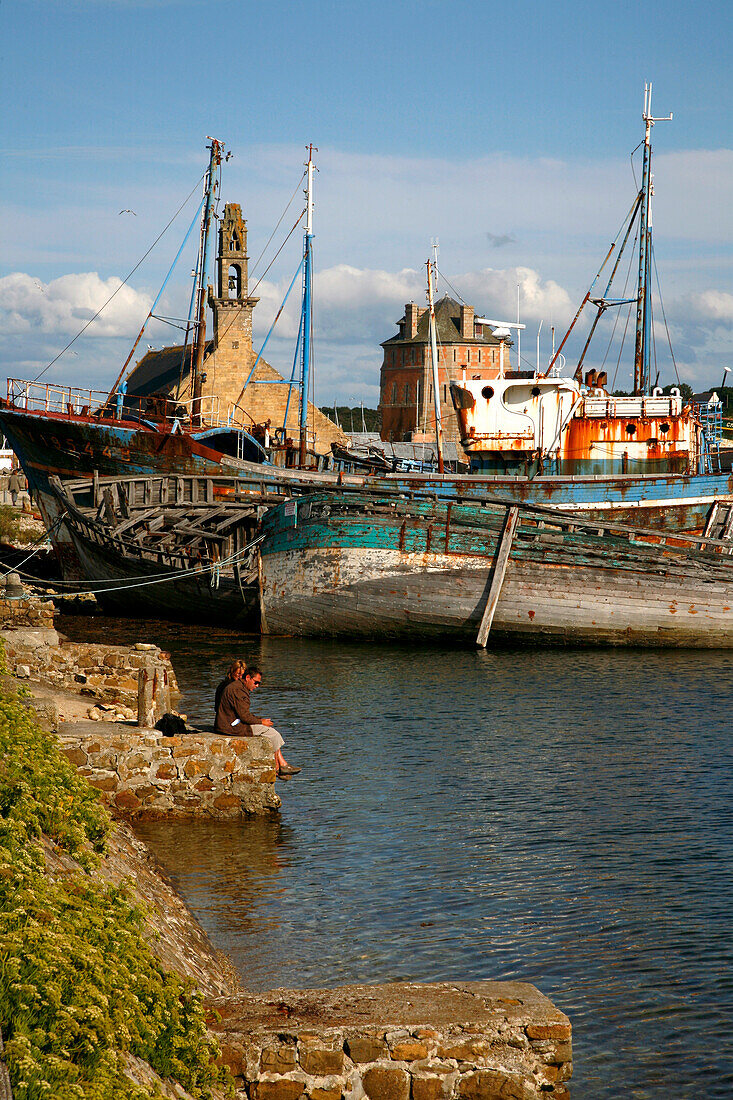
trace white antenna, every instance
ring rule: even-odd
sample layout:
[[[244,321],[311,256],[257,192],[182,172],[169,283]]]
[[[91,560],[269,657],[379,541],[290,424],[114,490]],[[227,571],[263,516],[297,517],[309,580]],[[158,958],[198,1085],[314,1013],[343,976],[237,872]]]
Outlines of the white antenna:
[[[434,290],[437,296],[437,271],[439,247],[439,239],[436,237],[431,238],[431,246],[433,250],[433,268]]]
[[[475,317],[475,323],[481,325],[487,325],[491,327],[493,335],[501,340],[500,347],[500,377],[504,377],[504,338],[509,336],[512,328],[517,329],[519,336],[519,331],[525,328],[526,326],[517,322],[498,321],[482,317]]]
[[[543,323],[543,321],[541,318],[539,325],[537,335],[537,342],[536,365],[536,372],[539,376],[540,370],[540,335]]]

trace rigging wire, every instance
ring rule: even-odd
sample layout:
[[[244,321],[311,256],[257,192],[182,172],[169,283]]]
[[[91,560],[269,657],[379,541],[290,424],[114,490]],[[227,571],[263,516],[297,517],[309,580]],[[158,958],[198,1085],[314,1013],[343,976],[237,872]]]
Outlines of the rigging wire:
[[[658,271],[656,261],[656,256],[654,247],[652,242],[651,252],[660,304],[671,357],[677,381],[681,385],[680,376],[672,346],[670,334],[666,316]]]
[[[300,178],[292,195],[281,215],[268,240],[252,266],[251,274],[253,274],[269,246],[293,201],[307,173],[304,171]]]
[[[40,371],[32,381],[37,382],[65,353],[98,317],[114,298],[147,258],[190,200],[204,177],[205,172],[198,180],[186,198],[161,232],[138,262],[103,304],[63,349]]]
[[[435,270],[446,283],[451,290],[456,296],[463,305],[467,305],[465,301],[459,293],[452,285],[451,283],[442,271],[443,270],[438,269],[436,264]]]
[[[225,565],[234,564],[248,552],[263,540],[264,535],[260,535],[251,542],[235,553],[218,561],[205,565],[164,573],[152,574],[147,579],[139,581],[129,581],[115,587],[106,586],[97,588],[82,587],[95,581],[67,581],[53,582],[47,586],[55,588],[61,587],[71,590],[77,589],[80,594],[92,595],[123,591],[130,589],[175,581],[181,578],[204,575],[219,570]],[[124,578],[118,577],[112,577],[109,581],[114,582]],[[35,584],[40,583],[34,579]],[[40,582],[41,586],[46,582]],[[5,597],[11,599],[17,597]]]
[[[265,270],[259,278],[254,288],[250,293],[250,297],[256,291],[262,281],[265,277],[280,254],[295,230],[302,220],[306,213],[306,209],[304,208],[278,250],[275,254]]]
[[[24,559],[19,562],[17,566],[13,566],[4,572],[0,572],[0,576],[6,578],[11,572],[19,572],[22,565],[41,551],[43,542],[45,542],[53,531],[60,525],[68,513],[64,512],[48,530],[30,544],[35,547]]]
[[[629,262],[621,296],[626,299],[628,285],[636,259],[634,254],[638,238],[638,226],[629,254]],[[626,319],[612,384],[612,389],[615,387],[620,361],[628,330],[628,326],[632,310],[632,304],[629,304],[626,314]],[[620,308],[616,313],[614,322],[606,350],[600,366],[604,367],[611,350],[621,313]]]
[[[654,312],[653,301],[650,294],[649,309],[650,307],[650,322],[649,329],[651,337],[655,376],[658,380],[659,374],[657,363],[657,356],[656,341],[654,331]],[[652,382],[650,378],[648,382]]]

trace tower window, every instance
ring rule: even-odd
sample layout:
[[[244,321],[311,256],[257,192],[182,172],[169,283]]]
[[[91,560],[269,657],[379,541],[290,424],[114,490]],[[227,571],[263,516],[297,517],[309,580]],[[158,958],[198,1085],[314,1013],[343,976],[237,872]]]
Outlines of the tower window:
[[[404,384],[404,402],[405,404],[409,402],[410,388],[409,383]]]
[[[229,299],[238,299],[241,295],[241,271],[239,265],[233,264],[229,266],[228,277],[228,295]]]

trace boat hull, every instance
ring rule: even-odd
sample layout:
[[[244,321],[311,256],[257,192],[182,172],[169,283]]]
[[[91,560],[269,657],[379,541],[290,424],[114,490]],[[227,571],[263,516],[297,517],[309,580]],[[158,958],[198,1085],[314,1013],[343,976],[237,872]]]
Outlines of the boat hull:
[[[267,535],[261,547],[263,630],[269,633],[403,638],[452,637],[468,643],[475,642],[488,597],[501,528],[500,521],[467,532],[449,531],[445,553],[445,523],[435,515],[412,516],[389,522],[344,517],[311,523],[302,517],[292,529],[266,520]],[[491,630],[491,640],[525,639],[539,642],[708,648],[733,648],[733,560],[713,564],[708,575],[705,564],[690,565],[682,552],[588,535],[559,536],[547,531],[536,531],[513,545]]]
[[[259,606],[256,589],[242,590],[234,578],[222,576],[212,585],[210,573],[194,574],[153,562],[132,559],[115,551],[113,547],[93,544],[72,528],[71,535],[85,578],[100,604],[108,613],[189,621],[218,623],[245,629],[257,629]]]

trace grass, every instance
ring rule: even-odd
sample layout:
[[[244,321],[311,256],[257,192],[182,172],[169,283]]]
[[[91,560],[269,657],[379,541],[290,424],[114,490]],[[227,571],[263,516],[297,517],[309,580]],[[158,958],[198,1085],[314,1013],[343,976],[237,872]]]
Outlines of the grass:
[[[223,1073],[215,1064],[219,1049],[207,1034],[202,999],[191,983],[164,971],[142,935],[142,914],[126,888],[101,884],[91,873],[105,849],[111,821],[95,790],[80,777],[12,688],[0,687],[0,1021],[15,1100],[140,1100],[153,1094],[133,1083],[122,1073],[123,1057],[129,1051],[148,1062],[161,1076],[174,1078],[196,1097],[210,1098],[212,1088],[225,1083]],[[76,860],[80,869],[53,879],[46,873],[42,843],[44,835]]]

